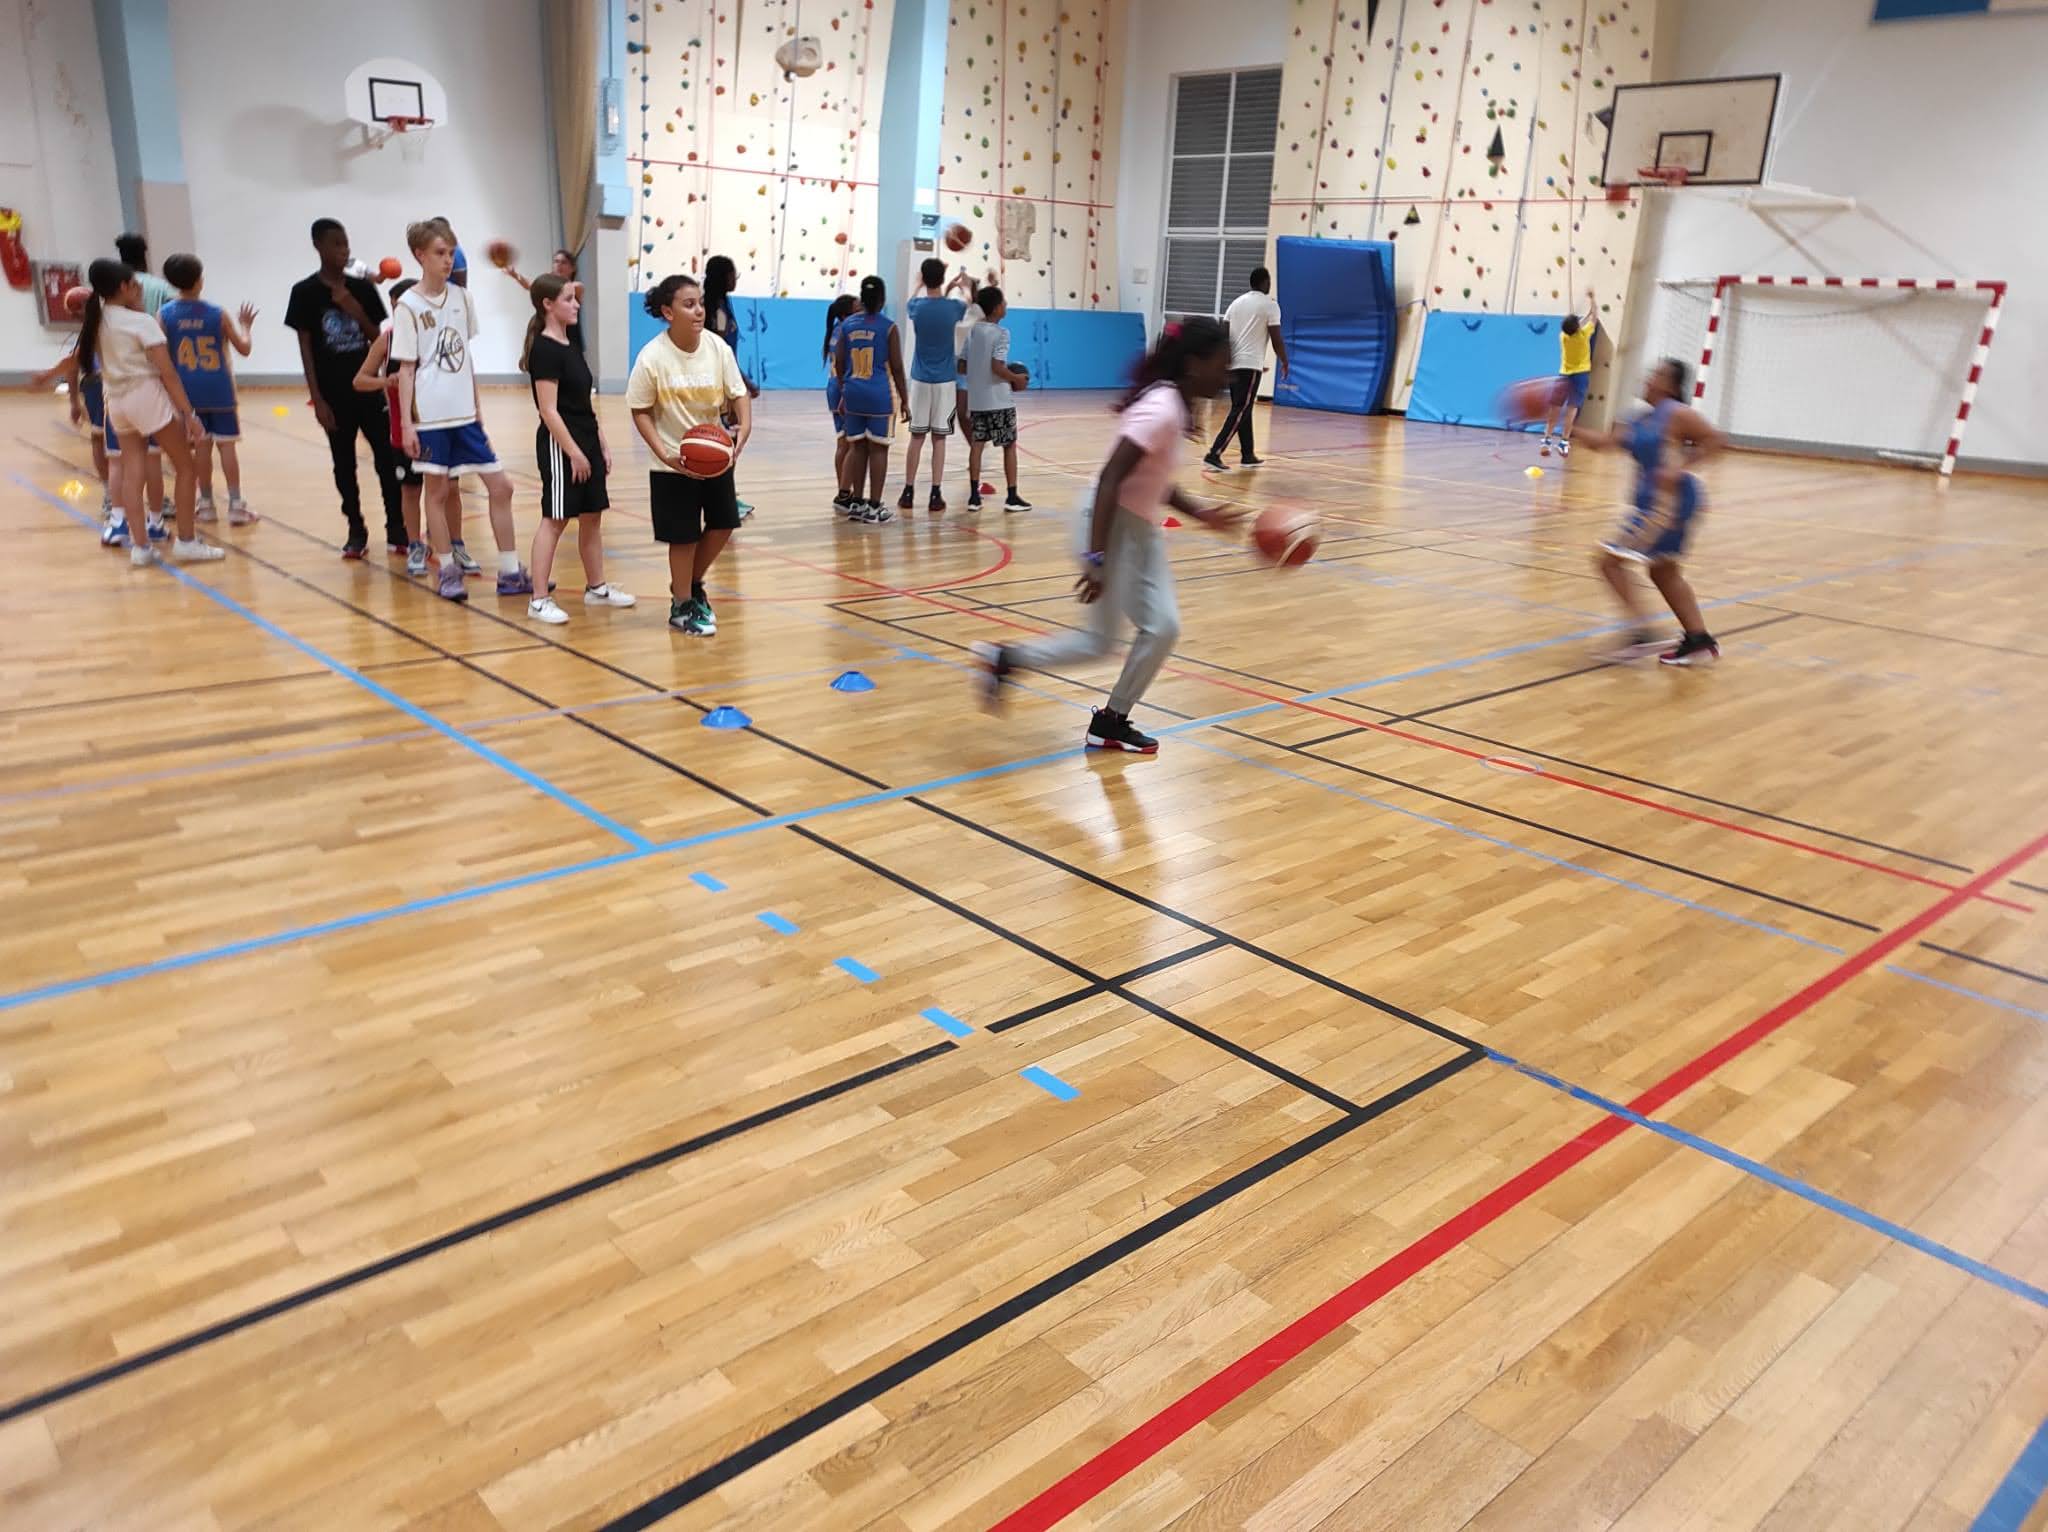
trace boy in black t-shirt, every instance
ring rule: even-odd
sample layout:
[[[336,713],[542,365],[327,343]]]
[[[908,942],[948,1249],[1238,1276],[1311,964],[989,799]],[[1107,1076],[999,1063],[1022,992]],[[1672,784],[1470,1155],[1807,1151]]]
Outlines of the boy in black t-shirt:
[[[391,442],[391,426],[383,395],[358,392],[353,383],[387,312],[373,282],[346,273],[351,248],[342,224],[326,217],[312,223],[311,238],[320,259],[320,270],[293,286],[283,322],[298,333],[302,363],[317,420],[328,439],[335,483],[349,527],[343,557],[358,560],[366,555],[368,535],[361,511],[355,442],[358,431],[368,439],[382,491],[389,551],[403,557],[408,547],[401,505],[398,460]]]
[[[586,606],[632,607],[637,598],[605,582],[600,514],[609,507],[606,479],[613,463],[592,403],[593,380],[586,358],[568,337],[580,313],[579,289],[574,282],[553,273],[535,278],[528,288],[535,312],[528,329],[521,365],[529,375],[540,422],[535,436],[543,514],[536,532],[529,563],[534,593],[527,612],[531,619],[556,626],[570,619],[550,595],[552,564],[561,534],[570,520],[578,520],[577,544],[586,577]]]

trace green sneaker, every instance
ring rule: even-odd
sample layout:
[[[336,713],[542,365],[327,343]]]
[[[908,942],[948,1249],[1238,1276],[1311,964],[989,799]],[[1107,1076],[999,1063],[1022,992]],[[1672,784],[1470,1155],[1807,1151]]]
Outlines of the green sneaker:
[[[707,597],[698,594],[693,600],[696,626],[692,631],[703,636],[715,635],[717,631],[717,623],[713,609]]]
[[[693,631],[691,626],[695,618],[695,606],[693,602],[671,597],[668,625],[672,628],[687,633]]]

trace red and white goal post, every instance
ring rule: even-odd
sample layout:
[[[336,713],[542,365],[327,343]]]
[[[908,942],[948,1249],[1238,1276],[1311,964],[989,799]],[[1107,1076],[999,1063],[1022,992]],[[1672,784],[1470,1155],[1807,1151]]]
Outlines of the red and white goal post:
[[[1781,329],[1811,338],[1818,332],[1812,321],[1848,318],[1858,323],[1838,328],[1833,344],[1780,344],[1778,356],[1758,360],[1751,373],[1776,379],[1781,397],[1740,404],[1725,385],[1717,412],[1723,429],[1755,439],[1777,436],[1802,444],[1842,443],[1881,455],[1936,463],[1943,477],[1953,472],[2007,290],[2004,281],[1924,278],[1724,275],[1714,280],[1693,392],[1695,407],[1703,409],[1717,356],[1730,347],[1731,306],[1745,289],[1838,289],[1858,295],[1943,296],[1949,303],[1973,297],[1985,305],[1963,370],[1959,358],[1970,333],[1957,318],[1910,323],[1899,313],[1780,313]],[[1954,406],[1944,445],[1934,448],[1940,420],[1927,420],[1931,410],[1952,397]],[[1758,428],[1775,411],[1788,422],[1787,428]],[[1830,396],[1836,403],[1814,410],[1813,395]],[[1747,415],[1747,432],[1733,430],[1738,411]],[[1770,393],[1773,384],[1753,383],[1751,393]],[[1855,423],[1844,423],[1846,411],[1855,411]],[[1815,416],[1798,429],[1801,413]],[[1801,397],[1782,397],[1790,389]]]

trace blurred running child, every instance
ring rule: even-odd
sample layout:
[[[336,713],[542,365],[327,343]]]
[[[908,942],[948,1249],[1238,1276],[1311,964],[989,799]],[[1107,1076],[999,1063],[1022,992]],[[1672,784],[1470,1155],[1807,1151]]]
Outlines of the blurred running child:
[[[981,473],[984,448],[991,443],[1001,447],[1007,490],[1004,507],[1007,512],[1029,511],[1032,507],[1018,491],[1017,424],[1012,392],[1029,386],[1025,369],[1009,365],[1010,334],[1001,322],[1007,311],[1003,292],[990,284],[979,291],[975,301],[985,318],[968,331],[965,370],[970,412],[971,442],[969,456],[970,492],[967,509],[978,512],[982,507]]]
[[[1229,334],[1219,322],[1200,316],[1166,326],[1121,403],[1118,437],[1096,484],[1082,504],[1082,572],[1075,585],[1079,601],[1094,608],[1091,625],[1021,645],[976,647],[985,668],[984,697],[999,706],[1004,680],[1020,666],[1053,670],[1109,653],[1121,618],[1130,620],[1137,634],[1106,706],[1094,712],[1085,739],[1086,747],[1154,755],[1159,743],[1132,725],[1129,715],[1169,656],[1181,633],[1162,524],[1169,509],[1222,530],[1241,515],[1235,508],[1196,501],[1173,485],[1183,442],[1196,431],[1196,408],[1223,387],[1231,367]]]
[[[1720,654],[1680,563],[1705,501],[1702,483],[1691,469],[1720,450],[1725,438],[1702,414],[1682,402],[1689,388],[1690,371],[1682,361],[1666,359],[1653,366],[1643,383],[1643,398],[1650,408],[1611,432],[1586,431],[1583,439],[1590,448],[1623,447],[1638,465],[1633,508],[1615,534],[1602,544],[1598,565],[1633,627],[1633,638],[1611,657],[1629,659],[1655,652],[1663,665],[1690,666],[1714,662]],[[1650,633],[1646,612],[1627,570],[1639,563],[1681,625],[1682,635],[1676,645]]]
[[[217,447],[227,492],[229,525],[247,525],[258,519],[243,500],[238,458],[239,427],[236,389],[229,348],[247,358],[251,350],[250,327],[259,310],[245,302],[234,317],[203,299],[203,265],[197,256],[179,253],[164,261],[164,276],[179,295],[160,309],[158,319],[166,334],[172,363],[207,435],[197,447],[196,519],[205,523],[217,519],[212,492],[212,458]]]

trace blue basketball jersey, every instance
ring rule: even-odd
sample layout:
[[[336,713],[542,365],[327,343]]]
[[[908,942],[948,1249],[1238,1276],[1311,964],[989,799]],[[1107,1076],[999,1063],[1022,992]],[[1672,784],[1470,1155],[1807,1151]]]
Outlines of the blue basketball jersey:
[[[201,300],[177,299],[164,305],[157,318],[164,331],[170,358],[194,410],[233,408],[236,403],[236,391],[229,359],[224,310]]]
[[[835,347],[842,383],[842,410],[851,415],[888,415],[892,413],[892,394],[888,371],[889,335],[895,324],[885,313],[856,312],[843,320],[836,334]]]

